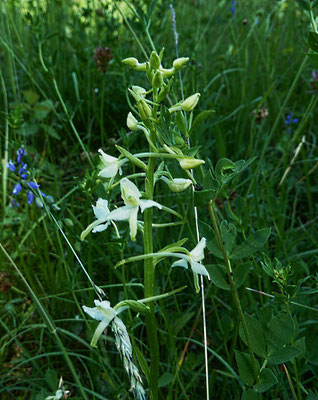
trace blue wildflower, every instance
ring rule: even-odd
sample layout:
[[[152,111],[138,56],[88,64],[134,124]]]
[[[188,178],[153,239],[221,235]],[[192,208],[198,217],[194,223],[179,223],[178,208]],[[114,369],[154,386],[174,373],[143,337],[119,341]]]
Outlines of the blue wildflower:
[[[232,1],[232,8],[231,6],[230,10],[233,16],[235,13],[235,9],[236,1]]]
[[[19,181],[14,187],[13,191],[12,192],[13,195],[17,195],[22,189],[22,187]]]
[[[28,200],[28,204],[31,204],[33,202],[34,198],[34,194],[30,191],[28,191],[27,196]]]
[[[298,123],[299,121],[299,119],[297,118],[292,118],[293,113],[289,113],[286,118],[285,123],[287,125],[291,124],[292,123]]]
[[[25,149],[23,148],[21,148],[17,150],[17,163],[20,164],[22,160],[22,158],[26,153],[25,154]]]
[[[7,167],[10,171],[15,172],[16,168],[15,164],[13,163],[11,159],[10,158],[8,165],[7,163]]]

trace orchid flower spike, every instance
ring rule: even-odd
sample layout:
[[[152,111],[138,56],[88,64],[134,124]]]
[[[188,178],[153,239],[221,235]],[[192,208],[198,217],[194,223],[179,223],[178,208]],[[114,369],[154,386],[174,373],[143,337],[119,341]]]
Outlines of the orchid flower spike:
[[[108,214],[109,216],[110,211],[108,207],[108,201],[101,198],[99,198],[96,203],[96,206],[92,205],[94,214],[97,219],[97,220],[90,224],[81,234],[80,239],[83,241],[86,237],[92,230],[93,233],[105,231],[111,222],[108,220],[107,219]]]
[[[180,259],[176,261],[172,264],[172,267],[180,266],[183,267],[187,269],[188,268],[188,264],[190,264],[191,269],[198,274],[206,276],[210,279],[209,273],[208,272],[204,265],[201,264],[201,262],[204,258],[204,249],[206,246],[206,239],[202,238],[195,248],[187,255],[179,253],[175,253],[175,256],[178,256]]]
[[[135,240],[137,231],[137,216],[140,207],[142,213],[147,208],[155,206],[160,209],[163,207],[158,203],[151,200],[145,200],[141,199],[141,194],[136,185],[127,178],[123,178],[120,182],[121,190],[121,195],[125,205],[114,210],[109,213],[106,220],[123,221],[129,221],[130,231],[130,236],[132,240]]]
[[[100,160],[104,167],[99,173],[98,175],[105,178],[111,178],[116,176],[119,171],[120,176],[121,174],[122,176],[122,171],[121,167],[126,161],[125,159],[121,160],[118,160],[118,159],[107,154],[101,149],[97,150],[100,154]]]

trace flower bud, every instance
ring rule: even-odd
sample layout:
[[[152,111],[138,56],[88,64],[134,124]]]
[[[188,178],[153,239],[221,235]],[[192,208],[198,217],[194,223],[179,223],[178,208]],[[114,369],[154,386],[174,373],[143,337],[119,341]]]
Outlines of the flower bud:
[[[157,70],[152,80],[152,86],[156,88],[160,88],[162,86],[163,82],[163,77],[160,71],[158,70]]]
[[[152,52],[150,56],[150,61],[149,59],[151,69],[156,71],[157,70],[159,69],[161,61],[159,56],[158,56],[156,52],[152,51]]]
[[[197,159],[190,157],[186,157],[188,158],[183,158],[178,160],[181,167],[182,168],[186,170],[196,168],[205,163],[205,161],[203,160]]]
[[[123,60],[122,59],[122,63],[132,68],[138,67],[136,66],[139,64],[137,59],[132,57],[128,58],[127,58]]]
[[[187,189],[192,183],[193,182],[189,179],[178,178],[171,180],[170,180],[168,184],[170,190],[174,192],[181,192]]]
[[[146,89],[142,88],[144,87],[136,86],[132,86],[132,89],[134,93],[140,96],[145,96],[146,94]]]
[[[187,112],[189,112],[193,110],[196,106],[199,100],[200,94],[201,93],[197,93],[193,95],[184,100],[181,105],[181,109]]]
[[[127,124],[128,128],[132,131],[138,129],[137,127],[138,123],[137,119],[135,118],[131,112],[130,111],[127,117]]]
[[[189,58],[187,57],[181,57],[183,58],[178,58],[173,61],[173,67],[176,69],[174,70],[179,70],[185,66],[189,60]]]
[[[152,113],[152,111],[149,105],[142,99],[140,100],[139,100],[137,104],[140,115],[142,120],[148,120],[150,117]]]

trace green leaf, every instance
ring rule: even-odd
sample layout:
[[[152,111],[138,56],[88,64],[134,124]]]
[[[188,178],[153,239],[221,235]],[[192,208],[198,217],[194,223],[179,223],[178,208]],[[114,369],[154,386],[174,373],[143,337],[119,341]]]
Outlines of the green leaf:
[[[223,259],[223,255],[220,249],[214,232],[212,228],[207,224],[201,221],[199,223],[199,228],[200,236],[206,238],[206,245],[209,251],[214,255],[219,258]]]
[[[127,306],[131,309],[136,312],[146,313],[150,311],[150,308],[145,304],[139,301],[133,300],[125,300],[123,301],[122,301],[115,306],[117,311],[120,307],[123,307]]]
[[[166,372],[159,378],[158,382],[158,386],[159,388],[164,387],[168,387],[172,382],[175,376],[168,372]]]
[[[303,352],[303,351],[295,346],[287,346],[289,345],[282,347],[278,347],[274,346],[269,349],[269,355],[268,359],[269,363],[273,364],[275,365],[284,363],[292,360]]]
[[[253,388],[255,392],[260,393],[262,393],[266,391],[276,384],[278,381],[276,377],[270,369],[263,369],[260,374],[259,383],[255,384]]]
[[[259,322],[253,317],[246,313],[244,317],[247,327],[248,332],[250,337],[251,345],[253,352],[262,357],[266,358],[266,347],[264,338],[263,334],[263,330]],[[242,325],[240,322],[239,330],[239,334],[244,343],[247,345],[247,341],[243,329]]]
[[[249,389],[248,390],[244,392],[241,398],[241,400],[258,400],[258,396],[253,390]]]
[[[33,91],[34,90],[29,89],[24,91],[23,90],[23,94],[28,104],[32,106],[33,105],[39,100],[40,96],[38,93]]]
[[[178,111],[176,114],[176,123],[181,132],[186,136],[187,136],[187,122],[184,115],[182,111]]]
[[[206,207],[210,200],[215,198],[216,192],[214,189],[207,189],[209,190],[194,191],[194,202],[195,206],[201,208]]]
[[[218,191],[220,186],[218,181],[217,180],[213,178],[211,169],[209,170],[204,177],[202,185],[204,190],[211,189],[215,191],[216,192]]]
[[[41,125],[41,126],[45,132],[47,132],[49,136],[53,137],[54,139],[61,140],[61,138],[57,132],[52,126],[44,124]]]
[[[148,383],[149,383],[150,375],[149,368],[146,360],[143,354],[140,350],[138,346],[134,345],[133,348],[135,355],[137,356],[138,362],[145,376]]]
[[[308,11],[309,9],[309,5],[308,0],[296,0],[296,2],[300,8],[302,8],[304,10]],[[318,4],[318,0],[313,0],[311,3],[311,8],[313,8],[317,6]]]
[[[22,129],[23,133],[25,136],[29,136],[33,135],[37,133],[39,129],[39,125],[36,123],[26,123],[22,125]]]
[[[238,368],[239,374],[239,375],[244,385],[248,386],[252,386],[254,383],[253,371],[250,357],[248,353],[245,353],[235,350],[235,356]]]
[[[46,371],[45,375],[45,379],[49,386],[52,391],[54,391],[57,389],[58,385],[58,376],[55,370],[54,370],[50,368]]]
[[[241,264],[237,267],[235,269],[233,273],[234,277],[234,289],[236,289],[240,287],[244,282],[246,278],[251,267],[251,263],[250,262],[246,262],[246,263]]]
[[[233,252],[230,256],[231,259],[240,259],[248,257],[254,253],[262,248],[268,239],[270,235],[271,229],[269,228],[264,228],[255,232],[247,238],[245,242],[244,242],[239,246],[235,248]]]
[[[269,325],[269,335],[268,337],[269,341],[277,346],[282,346],[290,343],[292,338],[295,334],[295,324],[293,318],[287,313],[282,312],[270,320]]]
[[[221,158],[217,163],[215,169],[215,173],[217,177],[218,178],[223,182],[227,172],[229,171],[233,171],[236,169],[236,165],[230,160],[226,158]]]
[[[229,224],[226,220],[222,220],[220,228],[226,254],[229,256],[235,243],[236,235],[236,228],[234,224],[230,223]]]
[[[316,53],[307,53],[307,55],[311,60],[315,66],[318,66],[318,54]]]
[[[211,114],[215,112],[214,110],[206,110],[197,115],[191,127],[190,132],[191,133],[203,122],[208,118],[212,115]]]
[[[316,52],[318,52],[318,33],[311,31],[309,32],[308,33],[308,44],[311,49]]]
[[[45,100],[41,102],[36,104],[34,107],[34,112],[35,118],[39,121],[40,121],[44,120],[47,116],[53,109],[54,108],[53,103],[51,100]]]
[[[230,286],[227,281],[226,274],[226,270],[224,266],[218,265],[205,265],[205,266],[209,273],[211,281],[218,287],[225,290],[230,290]]]
[[[223,179],[223,184],[227,184],[228,183],[246,169],[249,165],[255,161],[256,157],[253,158],[246,161],[244,160],[240,160],[234,163],[235,167],[234,172],[226,174]]]
[[[318,400],[318,396],[317,394],[309,393],[309,394],[306,399],[307,400]]]

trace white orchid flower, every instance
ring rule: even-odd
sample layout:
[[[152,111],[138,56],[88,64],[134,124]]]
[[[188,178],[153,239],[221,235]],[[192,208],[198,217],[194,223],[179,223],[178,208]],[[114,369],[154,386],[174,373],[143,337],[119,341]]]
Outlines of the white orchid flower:
[[[107,154],[101,149],[97,150],[100,154],[100,160],[104,167],[99,173],[98,175],[105,178],[111,178],[116,176],[119,171],[120,176],[121,174],[122,176],[122,171],[121,167],[126,161],[125,159],[121,160],[119,160],[116,158]]]
[[[145,200],[141,199],[141,194],[136,185],[127,178],[123,178],[120,182],[121,188],[121,195],[125,205],[114,210],[107,216],[107,220],[122,221],[129,221],[131,239],[135,241],[137,230],[137,216],[140,207],[142,213],[147,208],[155,206],[160,209],[163,207],[158,203],[151,200]]]
[[[173,263],[172,267],[180,266],[187,269],[189,263],[192,270],[198,274],[206,276],[210,279],[209,273],[205,267],[201,262],[204,258],[204,249],[206,246],[206,239],[202,238],[195,248],[187,255],[180,253],[174,253],[174,257],[179,257],[180,259]]]
[[[106,230],[110,223],[110,220],[108,219],[107,218],[110,213],[110,211],[108,207],[108,201],[101,198],[99,198],[96,203],[96,206],[92,205],[94,214],[97,219],[97,220],[92,223],[82,232],[80,237],[82,241],[83,241],[88,234],[92,231],[93,233],[100,232]]]
[[[95,331],[91,343],[91,347],[97,347],[97,342],[104,331],[110,323],[117,315],[116,310],[110,306],[110,301],[105,301],[93,300],[96,307],[92,308],[86,306],[82,306],[83,310],[94,319],[100,322]]]

